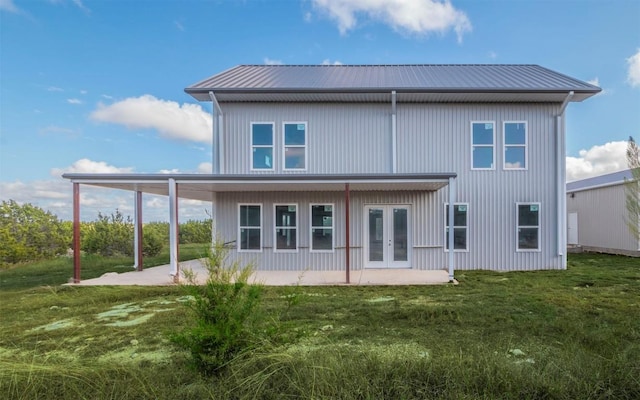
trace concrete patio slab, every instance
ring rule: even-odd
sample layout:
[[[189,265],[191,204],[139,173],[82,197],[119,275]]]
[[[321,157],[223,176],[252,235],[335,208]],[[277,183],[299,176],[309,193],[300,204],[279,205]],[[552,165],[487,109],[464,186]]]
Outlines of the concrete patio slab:
[[[444,270],[388,269],[365,269],[350,271],[350,285],[433,285],[449,283],[448,271]],[[257,282],[269,286],[286,286],[297,285],[306,286],[329,285],[347,285],[345,271],[256,271],[251,278],[251,282]],[[145,269],[141,271],[134,271],[122,273],[107,273],[98,278],[83,280],[76,284],[70,283],[66,285],[74,286],[144,285],[151,286],[176,285],[173,279],[169,274],[170,269],[169,264]],[[195,274],[197,283],[205,283],[207,276],[207,271],[201,260],[191,260],[180,263],[180,271],[190,270]],[[186,281],[181,273],[181,283]]]

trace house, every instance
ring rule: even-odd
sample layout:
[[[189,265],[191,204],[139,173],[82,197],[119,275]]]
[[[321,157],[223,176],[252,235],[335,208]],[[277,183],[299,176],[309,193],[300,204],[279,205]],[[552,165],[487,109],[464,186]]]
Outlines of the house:
[[[629,229],[627,223],[629,219],[626,204],[626,193],[625,182],[630,182],[632,178],[631,170],[624,170],[608,174],[567,183],[567,242],[569,246],[588,251],[635,256],[640,256],[640,243]]]
[[[79,186],[86,184],[135,191],[138,212],[142,192],[170,196],[171,274],[177,276],[177,197],[211,201],[216,235],[232,246],[231,258],[255,262],[260,270],[344,270],[347,283],[350,270],[369,268],[447,269],[452,280],[456,269],[523,270],[566,269],[565,184],[565,135],[564,112],[569,102],[580,102],[600,92],[600,88],[536,65],[239,65],[185,88],[186,93],[213,106],[213,173],[209,175],[162,174],[64,174],[74,185],[74,215],[79,215]],[[138,237],[142,226],[136,216]],[[79,228],[74,239],[79,242]]]

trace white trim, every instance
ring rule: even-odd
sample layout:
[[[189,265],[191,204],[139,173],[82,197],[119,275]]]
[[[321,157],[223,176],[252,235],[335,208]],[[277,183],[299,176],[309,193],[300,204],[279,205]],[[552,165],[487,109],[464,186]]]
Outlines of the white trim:
[[[502,164],[503,170],[525,171],[529,169],[529,159],[528,155],[529,151],[528,128],[528,122],[525,120],[507,120],[503,121],[502,128],[502,133],[503,157]],[[525,132],[525,140],[524,144],[506,144],[506,124],[524,124]],[[525,158],[524,160],[525,166],[522,168],[506,167],[506,154],[507,148],[515,148],[517,147],[524,147],[524,153]]]
[[[541,236],[542,224],[541,211],[542,207],[540,202],[516,202],[515,213],[516,211],[515,230],[516,248],[516,252],[541,252]],[[519,249],[519,228],[538,228],[537,240],[538,239],[538,249]],[[538,226],[530,225],[519,225],[519,205],[538,205]]]
[[[309,203],[309,251],[312,253],[335,253],[335,203]],[[332,237],[331,250],[313,250],[313,228],[318,229],[331,229],[332,234],[331,235]],[[313,206],[328,206],[329,204],[332,208],[331,214],[332,222],[331,227],[321,226],[313,226],[313,216],[312,212]]]
[[[306,171],[308,168],[308,121],[283,121],[282,124],[282,171]],[[305,138],[304,145],[287,145],[286,142],[285,129],[285,125],[295,125],[304,125]],[[286,168],[286,148],[304,148],[305,168]]]
[[[273,253],[297,253],[299,249],[299,209],[298,203],[273,203]],[[277,227],[277,219],[276,207],[285,205],[286,207],[295,206],[295,218],[296,224],[293,226],[285,226]],[[296,245],[295,249],[278,249],[277,236],[277,230],[279,229],[295,230],[295,235]]]
[[[275,130],[275,122],[271,121],[251,121],[250,124],[249,139],[250,147],[249,145],[250,169],[252,171],[274,171],[275,169]],[[253,125],[272,125],[272,132],[271,139],[272,143],[271,146],[263,145],[253,145]],[[254,148],[272,148],[272,164],[271,168],[254,168],[253,161],[253,152]]]
[[[455,232],[455,228],[466,228],[466,245],[465,249],[454,249],[454,253],[465,252],[469,252],[469,203],[465,202],[455,202],[453,206],[465,205],[467,208],[465,212],[466,216],[466,226],[461,226],[453,225],[454,230]],[[447,229],[448,227],[447,223],[447,207],[450,202],[446,202],[443,204],[444,208],[444,225],[443,223],[444,241],[443,250],[446,254],[450,251],[447,247],[448,239]],[[454,211],[454,217],[455,215],[455,209]]]
[[[258,253],[262,252],[263,246],[263,207],[262,203],[238,203],[237,212],[237,237],[236,248],[237,252],[242,253]],[[260,232],[260,249],[241,249],[241,229],[243,228],[240,223],[241,217],[240,211],[242,206],[259,206],[260,210],[260,223],[259,227],[251,226],[245,226],[244,228],[250,229],[254,229],[259,228]]]
[[[470,153],[471,161],[471,170],[495,170],[496,168],[496,121],[484,121],[480,120],[478,121],[471,121],[469,126],[470,130],[471,154]],[[493,125],[492,145],[488,145],[484,144],[475,145],[473,139],[473,128],[474,124],[489,124],[489,123]],[[492,147],[492,168],[475,168],[473,163],[474,159],[473,151],[475,147]]]

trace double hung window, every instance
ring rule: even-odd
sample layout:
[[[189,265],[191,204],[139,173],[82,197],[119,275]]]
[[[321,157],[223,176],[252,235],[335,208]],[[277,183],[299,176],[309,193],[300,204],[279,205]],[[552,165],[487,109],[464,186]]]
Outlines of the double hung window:
[[[274,170],[274,123],[251,123],[251,170]]]
[[[311,210],[310,214],[311,218],[311,251],[333,251],[334,246],[333,239],[333,212],[334,208],[333,204],[311,204]]]
[[[513,121],[515,122],[504,122],[504,169],[527,169],[527,122]]]
[[[453,232],[454,236],[454,251],[468,251],[468,204],[464,203],[455,203],[454,206]],[[451,226],[449,218],[449,204],[445,204],[445,235],[444,239],[445,245],[445,250],[449,252],[449,230]]]
[[[261,223],[262,219],[262,204],[239,204],[239,228],[238,247],[240,251],[261,251],[262,247],[262,237],[261,233],[262,229]]]
[[[517,251],[535,251],[540,250],[540,203],[517,203]]]
[[[283,142],[284,146],[283,150],[284,166],[284,170],[305,170],[306,168],[307,149],[306,145],[307,141],[307,122],[287,122],[283,124]]]
[[[495,169],[495,154],[494,150],[495,142],[495,125],[493,121],[480,121],[471,123],[472,145],[472,169]]]
[[[297,251],[297,205],[293,204],[279,205],[274,205],[275,225],[275,251]]]

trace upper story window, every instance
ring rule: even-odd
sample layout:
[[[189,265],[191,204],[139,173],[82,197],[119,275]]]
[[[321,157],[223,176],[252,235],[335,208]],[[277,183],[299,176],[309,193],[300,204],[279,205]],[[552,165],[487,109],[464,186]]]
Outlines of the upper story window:
[[[454,219],[453,223],[454,243],[454,251],[468,251],[468,204],[464,203],[454,203]],[[445,244],[445,251],[449,251],[449,240],[448,236],[450,227],[451,225],[449,219],[449,204],[445,204],[445,236],[444,240]]]
[[[281,205],[274,205],[275,213],[275,251],[297,251],[297,205],[293,204]]]
[[[504,123],[504,169],[528,169],[527,150],[527,123],[523,121],[509,121]]]
[[[328,252],[333,251],[334,247],[333,240],[333,204],[310,204],[311,212],[310,214],[311,218],[311,251],[323,251]]]
[[[517,203],[517,251],[536,251],[540,250],[540,203]]]
[[[472,147],[472,169],[495,169],[495,154],[494,150],[495,144],[495,123],[492,121],[479,121],[471,123]]]
[[[274,123],[251,123],[251,170],[274,170],[274,160],[273,156],[274,150]]]
[[[283,134],[284,138],[283,142],[284,146],[283,150],[284,166],[285,170],[306,170],[307,148],[307,122],[285,122],[283,125]]]
[[[261,223],[262,219],[261,215],[262,208],[262,204],[239,204],[239,226],[238,249],[241,251],[261,251],[262,247],[262,238],[261,234],[262,228]]]

